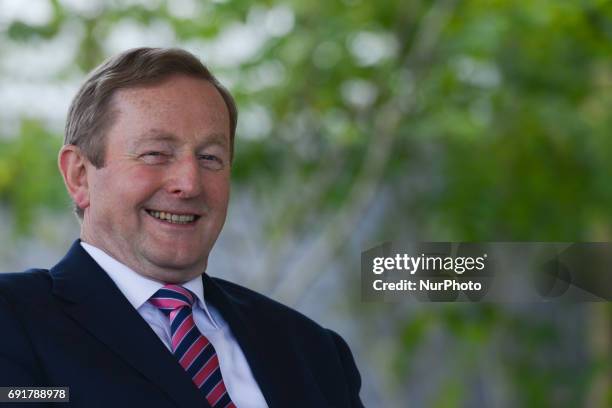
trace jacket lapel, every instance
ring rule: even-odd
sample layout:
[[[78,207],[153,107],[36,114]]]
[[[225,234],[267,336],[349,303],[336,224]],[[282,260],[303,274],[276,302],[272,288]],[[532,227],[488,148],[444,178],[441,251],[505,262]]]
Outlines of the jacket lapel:
[[[53,293],[66,300],[63,309],[69,316],[164,392],[181,407],[209,406],[201,394],[193,384],[175,358],[165,347],[145,321],[127,300],[108,276],[86,252],[77,240],[62,261],[50,270],[53,280]]]

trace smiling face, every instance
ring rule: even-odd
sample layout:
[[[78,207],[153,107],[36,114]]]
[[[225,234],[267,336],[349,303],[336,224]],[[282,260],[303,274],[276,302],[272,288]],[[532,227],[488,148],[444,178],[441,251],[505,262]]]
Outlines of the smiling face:
[[[86,161],[86,195],[81,235],[82,240],[98,247],[142,275],[164,282],[181,283],[204,273],[208,256],[224,224],[228,205],[230,185],[230,128],[229,114],[224,101],[213,85],[206,81],[185,76],[173,76],[156,85],[120,90],[113,96],[112,107],[114,114],[113,123],[106,135],[105,165],[98,169]]]

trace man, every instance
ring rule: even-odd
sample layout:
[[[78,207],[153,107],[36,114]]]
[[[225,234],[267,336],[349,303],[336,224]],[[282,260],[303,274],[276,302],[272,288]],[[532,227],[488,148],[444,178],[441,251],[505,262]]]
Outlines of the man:
[[[66,255],[53,269],[0,275],[0,386],[69,386],[72,406],[225,407],[359,407],[360,377],[348,347],[341,338],[298,313],[248,289],[204,274],[209,254],[224,224],[229,198],[231,164],[237,113],[233,99],[196,57],[180,49],[134,49],[109,59],[90,75],[72,102],[67,121],[65,143],[59,154],[59,167],[81,223],[81,235]]]

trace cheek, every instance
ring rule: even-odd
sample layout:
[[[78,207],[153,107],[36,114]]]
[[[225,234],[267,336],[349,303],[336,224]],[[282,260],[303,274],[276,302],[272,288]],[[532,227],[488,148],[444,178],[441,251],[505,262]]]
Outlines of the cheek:
[[[153,193],[161,188],[160,182],[163,176],[160,172],[148,170],[147,168],[131,172],[129,175],[117,176],[122,179],[120,182],[120,188],[124,195],[131,197],[132,201],[140,199],[145,200],[149,198]]]
[[[94,186],[95,198],[99,203],[102,203],[105,208],[114,212],[131,211],[135,207],[147,200],[156,190],[156,183],[159,178],[158,176],[149,171],[135,170],[129,171],[119,171],[107,174],[97,179]]]
[[[230,186],[229,179],[228,175],[218,175],[218,177],[211,177],[204,181],[204,186],[206,193],[207,201],[212,205],[218,208],[226,207],[229,199]]]

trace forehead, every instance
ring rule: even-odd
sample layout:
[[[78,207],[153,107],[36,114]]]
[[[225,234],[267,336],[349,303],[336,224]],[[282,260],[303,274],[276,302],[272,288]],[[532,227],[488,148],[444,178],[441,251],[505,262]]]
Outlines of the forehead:
[[[182,144],[185,140],[174,133],[162,129],[152,128],[140,134],[135,135],[127,140],[129,146],[135,149],[139,147],[145,147],[150,145],[159,143],[165,145],[173,145]],[[226,135],[212,132],[204,134],[202,138],[195,141],[202,145],[197,147],[203,147],[209,145],[218,145],[225,148],[229,148]]]
[[[113,128],[118,128],[125,134],[142,134],[149,133],[155,129],[178,135],[192,136],[210,133],[225,135],[229,141],[230,124],[228,108],[218,90],[208,81],[181,75],[172,76],[157,84],[130,88],[119,90],[113,97],[111,103],[115,118]]]

